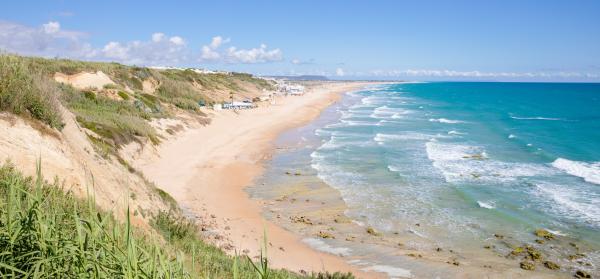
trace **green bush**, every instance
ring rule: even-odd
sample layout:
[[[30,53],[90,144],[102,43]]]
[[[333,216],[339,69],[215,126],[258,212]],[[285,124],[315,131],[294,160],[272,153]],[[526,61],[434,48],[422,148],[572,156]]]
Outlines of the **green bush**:
[[[111,141],[116,148],[135,140],[139,137],[149,138],[155,145],[159,142],[155,130],[145,121],[151,118],[151,114],[144,112],[128,102],[116,101],[100,95],[96,96],[93,92],[91,94],[85,93],[81,93],[72,87],[65,85],[61,85],[65,102],[75,115],[78,122],[84,127],[94,132],[104,138]]]
[[[11,55],[0,55],[0,110],[10,112],[19,115],[25,114],[46,124],[53,128],[62,129],[64,123],[62,122],[58,99],[59,92],[54,83],[46,79],[38,72],[30,70],[24,61],[19,57]]]

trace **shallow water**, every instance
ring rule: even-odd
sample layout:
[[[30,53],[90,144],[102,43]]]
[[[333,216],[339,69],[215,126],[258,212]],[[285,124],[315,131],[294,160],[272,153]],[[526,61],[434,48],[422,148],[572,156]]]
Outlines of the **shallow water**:
[[[512,83],[407,83],[371,87],[363,91],[348,93],[342,102],[330,108],[317,120],[307,126],[285,133],[279,140],[278,145],[288,147],[274,156],[261,183],[268,185],[253,191],[258,196],[272,185],[285,185],[285,171],[293,169],[317,177],[340,192],[349,209],[346,213],[349,217],[385,232],[409,232],[416,244],[426,248],[435,245],[475,249],[496,233],[510,236],[523,241],[534,241],[533,230],[543,228],[582,243],[589,248],[591,260],[596,261],[600,251],[600,84]]]

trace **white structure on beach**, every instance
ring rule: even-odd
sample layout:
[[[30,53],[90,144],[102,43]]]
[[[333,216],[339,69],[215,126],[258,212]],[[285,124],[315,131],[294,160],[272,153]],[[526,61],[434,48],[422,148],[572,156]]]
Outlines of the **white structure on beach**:
[[[250,102],[239,102],[233,101],[235,102],[228,103],[224,103],[222,107],[224,108],[222,109],[249,109],[257,107],[252,103]]]
[[[299,95],[303,95],[305,89],[303,85],[297,84],[288,83],[288,82],[281,80],[277,80],[276,82],[276,86],[279,92],[284,94],[287,95],[295,95],[295,96]]]
[[[223,106],[222,108],[222,104],[218,103],[214,103],[216,104],[213,104],[213,110],[218,111],[218,110],[222,110]]]

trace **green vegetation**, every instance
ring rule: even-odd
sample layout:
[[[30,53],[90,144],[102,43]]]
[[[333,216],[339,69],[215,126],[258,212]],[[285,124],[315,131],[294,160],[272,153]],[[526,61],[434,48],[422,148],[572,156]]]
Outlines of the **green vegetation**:
[[[191,267],[194,274],[199,274],[199,278],[253,278],[266,279],[291,278],[340,279],[352,279],[355,277],[350,273],[321,273],[305,276],[297,274],[284,270],[275,270],[269,267],[269,262],[266,256],[267,246],[268,241],[265,234],[261,256],[256,264],[246,256],[229,256],[217,247],[207,244],[201,240],[195,224],[182,217],[178,217],[170,213],[160,212],[152,219],[151,224],[167,241],[171,245],[193,257],[186,257],[189,262],[185,265]]]
[[[25,177],[9,163],[0,166],[0,277],[5,278],[260,278],[303,278],[348,279],[354,278],[351,274],[333,273],[321,273],[305,276],[282,270],[270,269],[266,255],[255,264],[247,256],[229,256],[218,248],[202,241],[195,224],[175,213],[160,212],[152,217],[150,224],[163,238],[154,238],[145,233],[134,231],[128,213],[125,223],[118,222],[110,214],[97,209],[93,199],[82,200],[62,191],[57,182],[49,183],[42,180],[41,166],[38,162],[36,179]]]
[[[215,90],[226,91],[244,91],[240,84],[251,84],[260,89],[272,89],[272,85],[265,80],[255,78],[250,74],[234,73],[201,74],[191,70],[158,70],[140,67],[127,66],[116,63],[88,62],[60,59],[49,59],[11,55],[0,55],[0,111],[7,111],[19,115],[29,116],[42,122],[53,128],[60,129],[64,126],[60,109],[61,104],[73,112],[82,126],[96,133],[103,141],[104,145],[112,146],[115,150],[124,144],[145,138],[157,145],[159,140],[154,129],[146,122],[152,118],[169,116],[173,107],[192,112],[202,117],[206,116],[199,110],[200,106],[215,103],[211,95]],[[117,84],[109,84],[100,89],[79,90],[70,86],[56,83],[53,79],[54,73],[75,74],[83,71],[92,72],[101,71],[107,74]],[[159,86],[153,94],[142,93],[143,83],[148,79]],[[121,98],[115,100],[110,97],[114,92]],[[109,90],[116,90],[107,95]]]
[[[133,104],[126,102],[113,100],[98,94],[88,91],[82,94],[77,90],[67,85],[60,85],[64,101],[69,108],[76,116],[77,121],[84,127],[94,132],[106,140],[107,144],[117,148],[132,141],[137,139],[137,137],[148,138],[154,143],[158,143],[159,141],[154,130],[147,122],[153,115],[137,108]]]
[[[64,126],[60,115],[59,103],[57,99],[58,91],[54,83],[45,79],[42,74],[27,67],[22,58],[8,55],[0,55],[0,111],[8,111],[17,115],[25,115],[41,121],[53,128],[60,129]]]
[[[170,212],[160,212],[151,218],[151,226],[161,235],[152,237],[142,232],[134,232],[128,210],[125,223],[116,221],[111,214],[96,209],[94,199],[82,200],[62,190],[56,179],[53,183],[42,181],[40,164],[36,179],[24,177],[9,163],[0,165],[0,278],[258,278],[353,278],[351,274],[323,273],[307,276],[270,268],[265,249],[263,257],[256,263],[246,256],[229,256],[218,248],[204,242],[195,224],[182,217],[176,201],[167,193],[147,181],[147,185],[170,207]],[[169,116],[174,110],[183,109],[202,117],[199,106],[214,102],[210,95],[214,90],[237,91],[243,90],[240,85],[249,83],[260,89],[272,87],[269,83],[246,74],[200,74],[190,70],[158,70],[107,63],[25,57],[0,54],[0,110],[27,117],[58,130],[65,126],[61,116],[63,107],[73,113],[78,124],[91,131],[87,136],[96,152],[105,159],[114,158],[130,172],[138,174],[117,152],[120,147],[131,142],[148,139],[155,144],[160,143],[157,133],[147,122],[153,118]],[[53,78],[54,73],[75,74],[83,71],[106,73],[115,83],[99,89],[90,88],[83,90],[55,82]],[[150,79],[159,85],[155,93],[143,93],[143,82]],[[132,215],[147,216],[148,211],[138,207]]]
[[[0,277],[5,278],[183,278],[190,278],[180,256],[175,257],[177,251],[170,251],[159,245],[158,241],[134,232],[128,216],[125,224],[118,223],[111,215],[96,209],[93,200],[82,201],[62,191],[56,183],[50,184],[43,182],[39,163],[37,179],[25,178],[9,164],[4,164],[0,170]]]

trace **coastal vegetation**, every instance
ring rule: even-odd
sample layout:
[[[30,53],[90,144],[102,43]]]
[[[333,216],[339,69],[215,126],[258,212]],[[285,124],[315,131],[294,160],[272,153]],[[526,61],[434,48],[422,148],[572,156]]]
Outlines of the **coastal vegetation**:
[[[156,232],[133,228],[128,211],[124,222],[116,220],[111,213],[97,209],[92,195],[90,199],[79,199],[61,187],[57,181],[51,182],[44,181],[41,172],[41,165],[38,161],[36,178],[25,177],[9,162],[0,166],[0,278],[46,278],[55,277],[78,278],[272,278],[353,278],[352,274],[332,273],[321,273],[309,275],[302,275],[283,270],[270,269],[267,257],[261,257],[256,264],[247,255],[229,256],[218,248],[203,241],[195,224],[180,215],[176,211],[166,212],[162,211],[152,217],[151,226]]]
[[[48,278],[52,277],[83,278],[321,278],[354,278],[352,274],[332,273],[299,274],[286,270],[272,269],[265,246],[260,258],[255,259],[243,254],[229,255],[206,240],[196,224],[183,216],[176,201],[168,194],[148,181],[120,155],[119,150],[130,142],[161,144],[161,134],[150,124],[153,120],[172,117],[182,113],[202,123],[209,123],[200,107],[229,97],[229,91],[243,92],[249,88],[259,91],[273,87],[268,81],[239,73],[205,73],[189,70],[164,70],[126,66],[115,63],[86,62],[60,59],[49,59],[0,54],[0,112],[16,115],[28,121],[34,129],[44,129],[59,135],[69,121],[75,120],[101,160],[115,160],[134,176],[139,176],[154,194],[166,205],[166,209],[155,211],[143,210],[146,226],[134,226],[133,218],[139,222],[138,209],[125,212],[112,212],[97,208],[92,190],[84,197],[77,195],[57,177],[53,182],[44,181],[39,161],[35,177],[26,177],[10,162],[0,164],[0,278]],[[100,72],[108,77],[110,82],[95,86],[83,87],[67,82],[58,82],[57,75],[69,78],[85,73],[98,76]],[[137,198],[133,192],[127,195],[130,203]]]
[[[272,89],[272,85],[267,81],[247,74],[235,73],[202,73],[189,69],[185,70],[173,69],[161,70],[142,67],[127,66],[116,63],[88,62],[63,59],[50,59],[3,54],[0,57],[0,111],[5,111],[41,122],[53,129],[60,130],[64,127],[63,108],[73,113],[77,122],[91,132],[88,136],[95,148],[105,155],[116,155],[118,149],[133,141],[142,143],[147,140],[156,145],[160,143],[160,137],[149,123],[152,119],[171,117],[179,111],[188,112],[202,123],[208,123],[208,117],[199,109],[203,105],[208,105],[225,98],[214,92],[242,92],[253,86],[257,90]],[[78,88],[70,84],[61,83],[54,81],[54,74],[75,75],[85,72],[92,73],[104,72],[113,83],[107,83],[100,87]],[[145,89],[144,83],[150,84]]]

